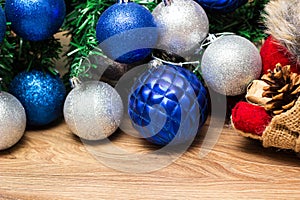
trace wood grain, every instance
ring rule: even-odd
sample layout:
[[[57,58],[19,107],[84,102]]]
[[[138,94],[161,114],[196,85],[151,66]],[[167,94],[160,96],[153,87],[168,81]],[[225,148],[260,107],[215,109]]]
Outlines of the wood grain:
[[[200,199],[240,199],[244,198],[260,199],[295,199],[300,197],[300,162],[298,156],[293,152],[262,148],[259,142],[241,137],[229,127],[225,126],[217,144],[205,158],[201,159],[198,156],[203,137],[200,133],[196,140],[187,152],[169,166],[154,172],[137,174],[120,172],[109,168],[102,164],[89,154],[79,139],[72,134],[63,121],[43,130],[28,130],[20,142],[13,148],[0,153],[0,199]],[[141,140],[131,137],[119,131],[110,139],[117,145],[128,150],[138,152],[150,151],[156,148]]]

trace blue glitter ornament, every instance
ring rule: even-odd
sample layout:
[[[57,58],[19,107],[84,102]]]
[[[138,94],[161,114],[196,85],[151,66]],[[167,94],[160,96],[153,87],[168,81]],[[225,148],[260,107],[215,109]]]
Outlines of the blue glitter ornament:
[[[132,2],[127,3],[117,3],[111,6],[103,12],[98,21],[96,29],[96,37],[100,44],[100,47],[107,56],[113,60],[118,62],[127,64],[136,62],[145,59],[151,53],[151,49],[156,45],[158,34],[154,18],[149,10],[142,6]]]
[[[6,26],[6,20],[4,12],[2,8],[0,6],[0,42],[2,42],[5,36]]]
[[[55,76],[49,73],[45,73],[41,71],[33,70],[29,72],[22,72],[16,76],[13,80],[10,85],[10,93],[14,95],[22,104],[24,106],[27,118],[27,125],[40,126],[48,124],[52,122],[62,115],[62,111],[66,93],[65,87],[59,76]]]
[[[186,69],[175,66],[162,65],[156,68],[154,67],[143,73],[138,79],[133,86],[129,98],[129,115],[133,123],[134,128],[138,130],[141,135],[149,141],[155,144],[162,145],[170,144],[175,145],[187,142],[192,142],[199,129],[204,123],[206,121],[208,108],[207,103],[207,91],[195,75]]]
[[[64,20],[66,13],[66,8],[64,0],[10,0],[6,0],[5,10],[7,21],[11,22],[11,27],[14,32],[18,35],[26,40],[35,41],[39,41],[47,39],[57,32],[61,26]]]
[[[248,2],[248,0],[196,0],[205,10],[221,12],[222,13],[227,13],[232,12],[241,6]]]

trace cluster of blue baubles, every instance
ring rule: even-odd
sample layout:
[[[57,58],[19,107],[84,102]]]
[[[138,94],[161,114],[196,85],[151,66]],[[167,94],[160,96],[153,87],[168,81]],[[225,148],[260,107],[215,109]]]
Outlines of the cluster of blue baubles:
[[[27,72],[22,72],[15,77],[11,83],[9,90],[22,104],[25,108],[28,125],[39,126],[46,125],[56,120],[62,113],[62,108],[66,94],[65,86],[58,75],[53,75],[48,72],[34,70]],[[4,39],[6,28],[6,21],[10,22],[11,29],[19,36],[25,40],[34,41],[39,41],[51,38],[59,29],[64,21],[66,13],[66,8],[64,0],[45,0],[33,1],[5,0],[5,13],[1,7],[0,10],[0,42]]]
[[[208,113],[208,101],[206,89],[196,76],[191,72],[181,67],[174,65],[162,65],[147,70],[140,76],[133,86],[129,98],[128,113],[132,121],[134,128],[138,130],[142,136],[152,143],[160,145],[175,144],[191,142],[206,120]],[[130,3],[117,3],[108,8],[100,17],[96,29],[96,36],[103,51],[108,57],[121,63],[133,63],[143,60],[151,55],[152,49],[155,45],[159,36],[156,23],[150,11],[138,4],[129,2]],[[19,99],[26,111],[28,125],[39,126],[48,124],[56,120],[61,114],[66,94],[65,86],[59,77],[46,72],[33,70],[28,72],[23,72],[16,76],[10,86],[10,92]],[[36,41],[45,40],[54,35],[63,23],[66,12],[66,7],[63,0],[48,0],[32,1],[6,0],[5,14],[0,8],[0,41],[4,39],[6,27],[6,19],[11,23],[11,27],[14,32],[25,40]],[[211,1],[197,0],[205,9],[226,12],[230,12],[246,2],[246,0],[234,1]]]

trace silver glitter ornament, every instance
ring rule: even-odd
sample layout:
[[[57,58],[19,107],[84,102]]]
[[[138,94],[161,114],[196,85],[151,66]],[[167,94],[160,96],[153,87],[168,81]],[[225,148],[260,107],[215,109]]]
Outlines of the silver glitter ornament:
[[[0,92],[0,150],[3,150],[11,147],[17,143],[22,137],[24,133],[26,126],[26,117],[25,110],[19,100],[10,94],[5,92]]]
[[[159,29],[159,37],[157,45],[157,49],[162,49],[179,55],[183,57],[187,57],[194,54],[195,52],[200,46],[201,41],[207,36],[209,28],[209,24],[207,16],[203,8],[198,4],[192,0],[173,0],[170,5],[166,5],[163,1],[154,9],[152,13],[156,21],[157,25]]]
[[[233,96],[239,95],[244,93],[248,84],[254,79],[258,79],[261,73],[262,67],[262,63],[260,55],[258,49],[248,40],[240,36],[234,35],[221,36],[223,37],[218,38],[209,45],[205,51],[203,55],[201,63],[201,67],[202,75],[207,85],[217,92],[224,95]]]
[[[89,81],[76,85],[73,89],[68,95],[65,102],[64,107],[64,114],[65,120],[67,124],[73,133],[83,139],[88,140],[98,140],[103,139],[109,136],[116,131],[121,122],[123,114],[123,104],[121,98],[115,89],[106,83],[98,81]]]

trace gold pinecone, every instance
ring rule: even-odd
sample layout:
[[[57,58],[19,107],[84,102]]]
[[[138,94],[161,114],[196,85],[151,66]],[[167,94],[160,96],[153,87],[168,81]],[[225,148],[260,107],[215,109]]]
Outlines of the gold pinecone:
[[[277,64],[274,71],[270,70],[267,72],[269,73],[262,76],[262,80],[270,86],[263,87],[264,91],[262,95],[264,97],[272,98],[272,100],[268,101],[265,106],[265,110],[269,112],[274,115],[280,114],[288,110],[294,106],[296,101],[300,95],[300,76],[296,73],[292,73],[289,65],[283,66],[282,68],[281,64]]]

